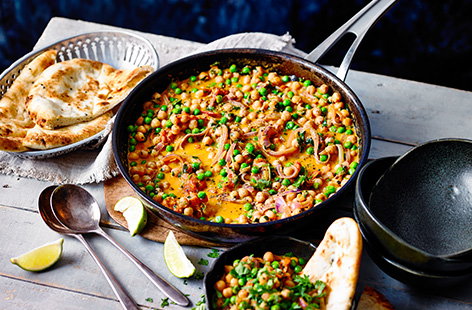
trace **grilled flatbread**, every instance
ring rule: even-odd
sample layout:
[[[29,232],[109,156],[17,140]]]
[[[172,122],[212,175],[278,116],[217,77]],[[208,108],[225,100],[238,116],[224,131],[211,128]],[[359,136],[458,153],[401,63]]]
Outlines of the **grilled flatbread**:
[[[395,309],[391,303],[380,293],[371,287],[367,286],[362,293],[358,303],[356,309],[361,310],[393,310]]]
[[[0,100],[0,150],[12,151],[16,152],[28,150],[22,143],[22,140],[25,136],[28,129],[34,127],[34,123],[30,119],[26,110],[25,101],[34,82],[46,68],[54,64],[57,52],[52,50],[43,53],[38,56],[22,69],[19,75],[7,91]]]
[[[323,239],[314,254],[307,263],[303,270],[303,274],[308,275],[311,281],[321,280],[327,284],[328,292],[322,309],[331,310],[335,310],[350,309],[355,292],[358,278],[362,251],[362,238],[356,222],[350,218],[342,218],[333,222],[327,230]]]
[[[108,111],[121,102],[136,85],[154,69],[148,66],[141,67],[131,70],[118,70],[104,63],[83,59],[73,59],[55,64],[48,68],[35,82],[26,101],[26,107],[30,117],[34,122],[43,128],[48,129],[71,125],[90,120]]]
[[[37,125],[34,127],[28,130],[26,135],[22,142],[24,146],[33,149],[37,149],[41,150],[59,147],[71,144],[92,136],[103,130],[113,115],[114,114],[110,111],[90,121],[81,123],[52,130],[44,129]]]

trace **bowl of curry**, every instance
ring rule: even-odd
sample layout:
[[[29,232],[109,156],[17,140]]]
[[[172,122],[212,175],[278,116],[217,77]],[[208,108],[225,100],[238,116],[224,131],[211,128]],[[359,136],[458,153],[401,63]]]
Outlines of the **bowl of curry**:
[[[118,113],[113,136],[113,148],[120,172],[151,209],[156,211],[174,225],[206,239],[228,242],[237,242],[259,235],[309,222],[305,217],[328,205],[352,180],[367,157],[370,140],[370,130],[366,114],[354,93],[341,81],[324,69],[300,58],[275,52],[246,49],[209,52],[179,60],[154,73],[132,92]]]

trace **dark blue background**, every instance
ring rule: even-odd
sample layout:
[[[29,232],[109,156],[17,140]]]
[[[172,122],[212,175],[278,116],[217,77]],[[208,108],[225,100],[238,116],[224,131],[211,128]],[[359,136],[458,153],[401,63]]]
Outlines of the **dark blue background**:
[[[52,16],[59,16],[96,22],[202,42],[209,42],[230,34],[249,31],[261,31],[280,35],[289,32],[296,40],[296,47],[308,52],[369,2],[365,0],[240,0],[220,1],[198,0],[138,0],[134,1],[100,0],[39,1],[27,0],[0,0],[0,69],[2,70],[31,49]],[[401,0],[368,33],[354,59],[352,68],[361,70],[468,90],[472,90],[471,60],[472,52],[471,36],[472,24],[470,16],[472,9],[471,1],[439,1]],[[338,64],[344,52],[340,47],[323,59],[322,64]]]

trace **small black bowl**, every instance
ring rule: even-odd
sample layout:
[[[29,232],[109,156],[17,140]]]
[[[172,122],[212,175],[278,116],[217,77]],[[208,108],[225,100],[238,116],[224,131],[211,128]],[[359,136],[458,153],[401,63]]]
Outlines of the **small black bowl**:
[[[382,223],[374,214],[370,208],[368,200],[375,186],[380,178],[391,166],[397,159],[397,157],[387,157],[372,161],[365,165],[361,170],[356,183],[354,213],[356,219],[360,227],[368,248],[374,261],[386,272],[399,280],[410,284],[419,283],[430,283],[437,278],[441,279],[450,278],[454,280],[461,278],[458,276],[472,273],[472,262],[465,259],[438,257],[425,252],[407,243],[399,237]]]
[[[283,255],[289,252],[300,258],[303,258],[307,260],[314,254],[316,247],[311,243],[290,237],[284,236],[269,236],[248,241],[234,247],[222,253],[218,259],[213,264],[210,271],[206,275],[204,279],[206,306],[208,310],[214,309],[213,302],[216,297],[216,292],[214,288],[215,283],[221,278],[224,273],[224,265],[232,265],[233,261],[252,254],[257,257],[262,257],[266,251],[270,251],[277,255]]]

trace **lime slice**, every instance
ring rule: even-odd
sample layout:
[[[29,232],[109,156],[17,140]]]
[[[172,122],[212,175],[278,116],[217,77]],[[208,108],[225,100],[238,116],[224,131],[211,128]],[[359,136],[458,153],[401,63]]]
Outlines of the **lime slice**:
[[[50,267],[58,261],[61,256],[63,247],[63,243],[64,239],[61,238],[56,241],[49,243],[34,249],[17,257],[10,259],[11,263],[15,264],[25,270],[30,271],[41,271],[46,269]]]
[[[182,248],[177,241],[172,231],[169,231],[164,244],[164,259],[167,266],[170,272],[175,276],[179,278],[186,278],[190,277],[196,273],[196,269],[190,260],[186,256]]]
[[[132,237],[142,231],[145,226],[147,222],[147,213],[145,208],[140,200],[134,197],[128,196],[119,200],[115,205],[114,210],[122,213],[127,223],[128,229]]]

